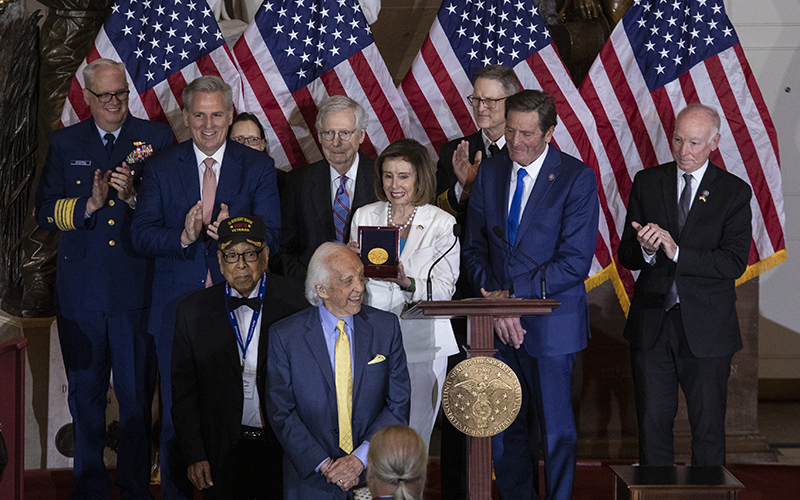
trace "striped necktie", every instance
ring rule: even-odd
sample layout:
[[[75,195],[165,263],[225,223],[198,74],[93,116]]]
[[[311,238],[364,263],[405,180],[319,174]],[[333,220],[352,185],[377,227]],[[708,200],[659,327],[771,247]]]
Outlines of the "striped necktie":
[[[350,201],[346,186],[347,176],[343,173],[339,178],[340,182],[339,187],[337,190],[333,205],[334,221],[337,241],[345,243],[345,236],[350,209]]]

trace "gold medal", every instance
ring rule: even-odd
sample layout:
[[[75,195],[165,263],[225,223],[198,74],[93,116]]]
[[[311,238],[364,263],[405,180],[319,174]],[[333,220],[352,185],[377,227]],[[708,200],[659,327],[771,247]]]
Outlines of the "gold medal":
[[[368,258],[371,263],[377,265],[381,265],[385,263],[388,259],[389,255],[385,249],[381,248],[374,248],[368,252]]]
[[[518,378],[511,368],[501,361],[490,357],[481,356],[468,359],[460,363],[447,375],[443,388],[443,397],[442,406],[447,417],[456,428],[465,434],[476,437],[488,437],[503,431],[514,421],[521,407],[521,388]]]

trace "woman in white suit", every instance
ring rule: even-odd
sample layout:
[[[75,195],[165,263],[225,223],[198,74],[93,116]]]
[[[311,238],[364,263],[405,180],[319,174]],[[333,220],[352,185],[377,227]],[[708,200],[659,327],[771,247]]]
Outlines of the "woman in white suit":
[[[359,208],[352,218],[350,247],[358,251],[358,226],[395,226],[400,228],[400,265],[396,279],[367,279],[365,301],[368,305],[400,315],[406,309],[415,303],[427,298],[427,276],[432,264],[455,242],[455,246],[434,268],[431,276],[433,300],[449,300],[453,295],[459,272],[460,247],[453,233],[454,217],[432,204],[435,199],[435,176],[434,165],[426,149],[415,140],[401,139],[388,146],[375,162],[375,191],[379,201]],[[458,351],[449,319],[400,319],[412,390],[409,426],[419,433],[427,447],[440,404],[448,357]]]

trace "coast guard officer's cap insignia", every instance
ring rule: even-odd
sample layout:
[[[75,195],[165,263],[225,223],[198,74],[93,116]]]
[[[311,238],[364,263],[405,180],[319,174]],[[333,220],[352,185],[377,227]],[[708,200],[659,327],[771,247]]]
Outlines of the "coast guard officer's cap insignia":
[[[548,175],[548,179],[551,181],[553,181],[555,178],[555,174],[553,173],[551,173]]]
[[[262,219],[258,216],[242,216],[227,219],[221,222],[218,229],[219,241],[219,246],[222,251],[235,243],[246,242],[260,249],[264,246],[266,238],[266,227]]]

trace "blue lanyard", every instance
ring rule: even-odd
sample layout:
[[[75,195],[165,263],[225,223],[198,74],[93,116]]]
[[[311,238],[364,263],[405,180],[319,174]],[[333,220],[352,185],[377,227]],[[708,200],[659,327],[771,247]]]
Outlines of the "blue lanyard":
[[[254,332],[261,310],[254,311],[252,315],[246,343],[243,341],[238,323],[233,311],[228,308],[228,303],[227,299],[231,293],[231,286],[226,282],[226,308],[228,312],[230,322],[235,334],[236,339],[242,353],[242,367],[244,367],[247,351],[252,340]],[[264,273],[260,281],[259,292],[259,298],[263,308],[263,300],[266,283],[266,273]]]

